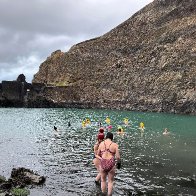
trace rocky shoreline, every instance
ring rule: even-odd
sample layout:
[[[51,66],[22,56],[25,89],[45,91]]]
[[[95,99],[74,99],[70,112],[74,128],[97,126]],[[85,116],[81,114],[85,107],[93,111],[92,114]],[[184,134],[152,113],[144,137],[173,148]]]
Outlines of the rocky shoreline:
[[[0,195],[3,196],[12,196],[21,195],[25,196],[30,194],[29,190],[25,188],[36,186],[39,185],[43,185],[46,179],[44,176],[41,176],[32,171],[32,170],[24,168],[20,167],[22,168],[13,168],[11,173],[11,177],[7,180],[2,176],[0,176]]]
[[[16,81],[3,81],[0,86],[0,107],[15,107],[38,108],[68,108],[91,109],[89,108],[98,109],[112,109],[133,111],[154,112],[172,113],[179,114],[183,114],[196,115],[196,102],[193,100],[178,100],[177,97],[169,97],[169,94],[166,99],[158,100],[149,100],[144,97],[139,100],[135,99],[130,101],[129,98],[126,100],[119,100],[105,99],[105,97],[93,100],[82,100],[79,95],[82,94],[82,90],[78,87],[64,87],[48,86],[44,84],[35,83],[31,84],[26,82],[24,74],[20,74]],[[192,93],[194,94],[194,90]]]

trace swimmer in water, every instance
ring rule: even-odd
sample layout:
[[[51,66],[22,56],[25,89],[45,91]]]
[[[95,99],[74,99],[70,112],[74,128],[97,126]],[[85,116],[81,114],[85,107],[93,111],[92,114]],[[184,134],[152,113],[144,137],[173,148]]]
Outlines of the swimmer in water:
[[[107,128],[108,131],[111,131],[112,127],[112,125],[109,125]]]
[[[170,134],[170,133],[166,127],[163,133],[163,135],[167,135]]]
[[[117,133],[117,134],[122,135],[124,135],[124,130],[122,128],[118,128]]]
[[[57,131],[58,131],[56,126],[54,126],[54,130]]]

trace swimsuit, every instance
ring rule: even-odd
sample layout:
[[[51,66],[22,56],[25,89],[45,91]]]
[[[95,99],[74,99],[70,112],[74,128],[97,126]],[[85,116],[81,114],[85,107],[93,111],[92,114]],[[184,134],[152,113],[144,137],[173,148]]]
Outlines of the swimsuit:
[[[113,155],[110,159],[106,159],[102,158],[101,161],[101,168],[102,168],[104,172],[109,172],[115,165],[115,161],[114,157],[115,153],[111,151],[110,151],[109,147],[107,150],[106,147],[105,143],[104,141],[105,149],[104,151],[101,151],[101,155],[102,157],[103,153],[107,151],[108,152],[112,154]],[[111,142],[112,143],[108,146],[111,147],[109,146],[113,143]]]

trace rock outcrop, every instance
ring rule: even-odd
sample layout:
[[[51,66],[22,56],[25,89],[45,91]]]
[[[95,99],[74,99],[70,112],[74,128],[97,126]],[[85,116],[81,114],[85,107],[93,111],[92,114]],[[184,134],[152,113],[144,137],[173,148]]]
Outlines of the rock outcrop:
[[[18,80],[10,81],[2,81],[2,83],[0,83],[0,107],[32,107],[30,106],[37,107],[49,107],[47,103],[48,103],[47,99],[46,101],[43,94],[41,93],[44,91],[45,85],[43,84],[39,84],[35,83],[32,85],[31,83],[27,83],[24,74],[20,74],[17,79]]]
[[[132,17],[109,32],[100,37],[82,42],[73,46],[68,52],[64,53],[59,50],[55,52],[42,63],[39,70],[35,75],[33,81],[35,83],[43,83],[49,87],[44,90],[43,95],[44,99],[59,106],[69,106],[73,105],[79,107],[111,108],[132,110],[196,114],[196,28],[196,0],[154,0],[154,1],[132,16]]]
[[[11,177],[7,180],[2,176],[0,176],[0,195],[22,195],[29,195],[29,191],[26,190],[25,187],[30,186],[32,187],[36,185],[42,185],[45,183],[46,177],[38,175],[38,174],[33,171],[32,170],[21,167],[22,168],[13,168],[11,173]],[[17,192],[17,194],[14,193]]]

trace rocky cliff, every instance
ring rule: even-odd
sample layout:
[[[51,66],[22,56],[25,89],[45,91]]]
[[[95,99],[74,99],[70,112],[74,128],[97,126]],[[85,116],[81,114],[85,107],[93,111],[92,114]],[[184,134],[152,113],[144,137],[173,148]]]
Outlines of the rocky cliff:
[[[62,106],[72,103],[84,107],[112,108],[133,110],[196,114],[196,11],[196,0],[155,0],[135,14],[129,19],[107,33],[100,37],[82,42],[73,46],[68,52],[64,53],[59,50],[53,53],[41,64],[38,72],[34,77],[33,82],[38,83],[44,83],[51,88],[45,91],[44,98],[52,103],[57,103]]]

